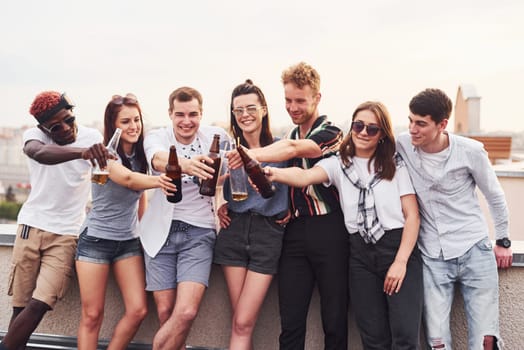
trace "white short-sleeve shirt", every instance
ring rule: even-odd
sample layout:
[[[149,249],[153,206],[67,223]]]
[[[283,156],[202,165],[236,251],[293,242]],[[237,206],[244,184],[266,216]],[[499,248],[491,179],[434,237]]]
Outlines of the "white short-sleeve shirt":
[[[91,171],[91,163],[83,158],[52,165],[42,164],[28,157],[28,161],[31,189],[29,196],[19,212],[18,219],[18,224],[23,224],[57,234],[77,235],[86,215],[86,205],[89,198],[91,183],[90,179]],[[103,142],[103,137],[98,130],[85,127],[79,125],[76,141],[63,147],[89,147],[96,143]],[[23,144],[31,140],[37,140],[45,144],[54,144],[51,138],[35,127],[25,131],[23,135]]]
[[[378,218],[384,230],[389,230],[403,227],[405,221],[402,210],[401,199],[402,196],[415,193],[409,175],[405,166],[397,167],[395,175],[392,180],[382,180],[374,186],[373,191],[375,200],[375,204]],[[333,156],[320,161],[315,165],[323,168],[330,180],[323,185],[328,186],[333,185],[338,189],[346,227],[349,233],[354,233],[358,232],[357,222],[359,191],[350,181],[345,175],[341,166],[341,161],[339,156]],[[367,184],[372,177],[374,172],[373,161],[370,167],[371,173],[367,168],[368,159],[363,158],[353,157],[353,161],[360,176],[368,174],[362,181]]]

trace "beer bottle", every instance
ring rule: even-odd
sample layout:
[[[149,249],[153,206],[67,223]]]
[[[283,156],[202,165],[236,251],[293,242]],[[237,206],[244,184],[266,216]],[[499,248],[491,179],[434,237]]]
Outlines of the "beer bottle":
[[[211,144],[208,156],[213,159],[214,163],[212,164],[207,164],[214,169],[214,173],[212,178],[203,180],[201,184],[199,193],[202,195],[211,196],[215,195],[216,186],[218,178],[220,172],[220,168],[221,162],[219,145],[220,143],[220,134],[215,134],[213,138],[212,144]]]
[[[117,151],[118,146],[122,131],[120,128],[116,128],[116,129],[113,135],[106,146],[107,149],[109,153],[111,153],[116,156],[118,154]]]
[[[177,191],[170,194],[166,196],[167,200],[172,203],[176,203],[182,201],[182,187],[181,183],[182,171],[178,161],[175,145],[171,145],[169,154],[168,163],[166,166],[166,175],[170,178],[172,183],[177,186]]]
[[[107,181],[109,177],[109,171],[106,169],[101,169],[99,165],[95,159],[95,166],[92,171],[92,179],[91,177],[92,182],[100,185],[104,185]],[[117,156],[118,155],[117,150],[120,138],[122,131],[120,128],[117,128],[106,146],[106,148],[110,154]]]
[[[259,192],[263,198],[269,198],[273,196],[275,192],[275,189],[272,183],[267,179],[259,162],[249,156],[245,151],[243,146],[238,145],[237,149],[239,154],[241,158],[248,176],[258,189]]]

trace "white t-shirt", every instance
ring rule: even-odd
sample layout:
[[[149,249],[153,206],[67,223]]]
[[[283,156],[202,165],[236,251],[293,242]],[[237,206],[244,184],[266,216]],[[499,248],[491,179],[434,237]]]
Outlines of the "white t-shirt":
[[[162,247],[168,237],[171,220],[180,220],[195,226],[215,229],[215,216],[212,203],[213,197],[199,195],[199,185],[192,182],[193,176],[183,175],[182,184],[182,201],[174,204],[167,201],[165,196],[160,189],[155,189],[149,203],[148,207],[139,224],[140,238],[145,251],[149,256],[154,257]],[[172,127],[164,127],[150,131],[146,136],[144,142],[144,149],[150,165],[156,152],[169,150],[170,145],[176,145],[179,160],[185,156],[191,156],[197,154],[208,154],[214,134],[220,134],[220,141],[229,140],[229,136],[225,130],[218,127],[201,125],[196,135],[197,142],[187,145],[183,145],[177,142]]]
[[[52,165],[41,164],[28,156],[28,162],[31,190],[27,200],[23,205],[18,216],[18,224],[23,224],[57,234],[64,235],[78,235],[80,227],[85,217],[85,210],[90,191],[91,164],[88,160],[79,159]],[[103,138],[100,132],[95,129],[78,126],[77,140],[63,147],[89,147],[94,144],[102,142]],[[23,135],[23,146],[30,140],[37,140],[47,144],[54,144],[53,140],[36,127],[25,131]]]
[[[384,230],[389,230],[403,227],[405,221],[402,210],[400,197],[406,195],[415,193],[406,167],[397,168],[395,175],[391,181],[382,179],[379,183],[374,186],[373,190],[377,215],[380,222]],[[346,227],[349,233],[354,233],[358,232],[357,222],[359,191],[344,174],[339,156],[332,156],[318,162],[315,166],[318,166],[324,169],[329,177],[329,181],[323,184],[326,186],[334,185],[338,190]],[[367,169],[367,165],[368,159],[354,157],[353,159],[359,175],[363,172],[367,173],[367,177],[363,181],[367,184],[372,178],[374,171],[374,166],[372,162],[371,167],[371,173]]]
[[[450,147],[448,147],[443,150],[439,152],[435,153],[428,153],[423,151],[419,148],[419,153],[422,160],[421,164],[423,169],[434,179],[441,179],[444,173],[444,166],[450,152]]]

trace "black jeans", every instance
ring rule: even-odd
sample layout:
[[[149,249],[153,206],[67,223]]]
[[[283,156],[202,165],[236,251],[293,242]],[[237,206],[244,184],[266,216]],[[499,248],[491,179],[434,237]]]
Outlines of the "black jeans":
[[[349,236],[345,228],[342,213],[337,212],[326,215],[309,217],[300,217],[293,220],[286,226],[278,275],[279,291],[279,301],[282,331],[279,339],[281,350],[300,350],[305,348],[306,323],[307,315],[314,286],[316,281],[319,289],[322,322],[325,339],[325,349],[334,350],[347,350],[348,267],[349,249]]]
[[[354,314],[360,333],[364,349],[398,350],[403,349],[419,349],[420,330],[423,300],[422,263],[419,250],[415,247],[407,263],[406,275],[399,292],[390,296],[384,293],[383,288],[385,277],[390,266],[394,260],[401,240],[402,229],[386,231],[384,236],[375,244],[366,244],[359,233],[351,234],[350,239],[351,252],[350,256],[350,282],[351,310]]]

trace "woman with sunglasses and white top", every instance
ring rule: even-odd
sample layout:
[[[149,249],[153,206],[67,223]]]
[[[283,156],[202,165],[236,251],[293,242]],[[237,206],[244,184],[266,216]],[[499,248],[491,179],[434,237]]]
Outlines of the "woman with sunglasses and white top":
[[[381,102],[365,102],[358,106],[353,115],[350,133],[344,138],[338,155],[320,161],[311,169],[290,168],[282,169],[266,167],[265,171],[270,180],[298,187],[322,183],[327,186],[332,184],[338,189],[346,227],[350,235],[350,291],[352,308],[359,328],[364,349],[418,349],[422,306],[422,276],[420,252],[416,246],[420,222],[416,197],[406,166],[395,150],[395,141],[388,111]]]
[[[144,212],[147,201],[144,189],[159,188],[176,191],[176,187],[170,183],[170,179],[163,174],[159,176],[150,176],[143,146],[143,121],[140,107],[135,95],[128,94],[124,97],[115,95],[106,107],[104,121],[104,140],[106,144],[118,127],[122,130],[117,150],[117,160],[108,162],[109,180],[104,184],[92,183],[92,207],[80,232],[76,258],[76,269],[79,281],[82,310],[78,334],[78,349],[97,349],[98,338],[103,319],[105,296],[110,267],[112,267],[115,279],[120,289],[125,308],[125,313],[116,326],[107,349],[126,349],[147,313],[147,306],[143,254],[138,235],[138,221]]]

